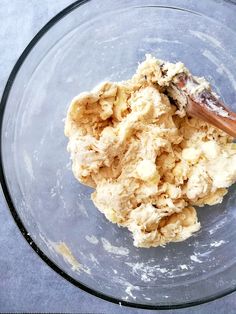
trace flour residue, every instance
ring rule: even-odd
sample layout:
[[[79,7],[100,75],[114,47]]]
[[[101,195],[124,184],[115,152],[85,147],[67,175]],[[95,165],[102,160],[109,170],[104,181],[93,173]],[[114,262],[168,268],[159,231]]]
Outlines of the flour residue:
[[[54,250],[63,257],[64,261],[70,265],[72,266],[72,270],[78,271],[79,269],[80,271],[81,266],[80,264],[74,256],[68,247],[64,242],[60,242],[58,243],[54,243],[53,246]]]
[[[222,46],[220,42],[221,41],[219,41],[213,37],[205,33],[197,31],[190,30],[191,35],[192,34],[196,37],[202,40],[202,41],[211,43],[212,45],[218,48],[221,48],[222,50]]]
[[[151,278],[149,277],[148,276],[146,273],[142,273],[141,276],[141,280],[145,282],[147,282],[151,281]]]
[[[192,265],[188,264],[182,264],[176,265],[176,267],[171,266],[162,267],[161,265],[155,264],[153,265],[156,261],[152,259],[148,262],[145,263],[141,262],[131,263],[133,262],[126,262],[125,264],[131,268],[131,273],[135,276],[141,279],[143,282],[148,283],[154,282],[158,277],[167,278],[172,278],[180,276],[187,273],[191,273],[194,267]],[[203,262],[198,258],[204,257],[204,253],[202,254],[195,252],[194,253],[190,258],[192,261],[200,263]],[[152,263],[151,265],[149,264]]]
[[[49,241],[52,247],[55,251],[57,254],[61,255],[66,263],[70,265],[72,270],[75,271],[79,272],[81,270],[88,274],[92,274],[91,273],[90,269],[84,266],[75,258],[73,254],[69,248],[66,243],[62,242],[54,243],[56,242]]]
[[[147,43],[153,44],[158,43],[168,43],[183,44],[180,41],[176,40],[170,40],[157,37],[151,37],[147,38],[143,38],[143,41]]]
[[[70,161],[66,164],[65,168],[69,170],[71,170],[71,161]]]
[[[223,227],[223,226],[227,221],[227,217],[225,217],[219,221],[208,231],[210,235],[214,234],[214,233],[222,227]]]
[[[212,52],[206,49],[207,50],[204,50],[202,54],[209,60],[214,64],[217,66],[217,71],[220,75],[221,74],[225,73],[230,81],[234,89],[236,89],[236,81],[234,76],[230,70],[221,62],[220,61]]]
[[[191,260],[197,263],[202,263],[202,261],[195,255],[191,255],[190,258]]]
[[[110,253],[123,256],[127,256],[129,253],[129,249],[128,249],[124,247],[118,247],[111,244],[107,239],[103,238],[101,238],[102,243],[104,250],[105,250]]]
[[[108,39],[103,41],[99,41],[98,44],[101,44],[108,43],[116,41],[120,39],[120,36],[114,36]]]
[[[76,204],[78,207],[79,212],[84,216],[88,218],[89,218],[89,216],[86,208],[83,203],[80,203],[80,201],[77,201]],[[77,197],[82,199],[84,196],[82,195],[77,195],[79,196]]]
[[[217,247],[222,246],[220,245],[227,243],[223,240],[219,240],[221,241],[215,241],[210,244],[211,247]]]
[[[124,288],[124,293],[125,291],[127,295],[122,297],[123,300],[128,300],[131,296],[131,298],[136,299],[136,296],[134,295],[134,291],[139,291],[140,289],[140,287],[138,286],[136,286],[127,281],[127,279],[123,277],[119,276],[117,276],[113,278],[113,282],[117,284],[122,287],[122,291]]]
[[[134,263],[126,262],[125,264],[129,266],[133,275],[137,275],[140,276],[141,280],[145,282],[150,282],[154,277],[155,279],[158,273],[164,274],[168,272],[168,269],[164,267],[161,268],[159,265],[155,265],[151,266],[145,263],[140,262]]]
[[[187,265],[183,264],[179,265],[180,269],[183,270],[188,270],[188,269]]]
[[[201,95],[201,93],[205,90],[209,90],[210,86],[210,84],[203,78],[197,78],[198,84],[190,80],[187,81],[185,87],[188,92],[189,90],[190,95],[197,95],[197,94]],[[215,99],[211,98],[207,98],[205,99],[205,103],[207,107],[209,110],[214,112],[218,115],[225,117],[229,117],[229,113],[228,112],[224,107],[219,105],[219,97],[216,93],[212,92],[211,93],[215,95]],[[199,102],[201,102],[201,99],[199,99]]]
[[[62,185],[63,179],[63,174],[61,169],[57,169],[56,174],[56,180],[55,185],[51,187],[50,192],[50,194],[52,198],[56,196],[57,195],[59,195],[59,197],[62,201],[64,207],[65,209],[65,205],[66,205],[63,197],[61,192],[63,189],[63,183]]]
[[[126,289],[125,291],[128,295],[134,299],[136,299],[136,296],[134,296],[133,291],[136,290],[140,290],[140,288],[136,286],[134,286],[130,284],[129,284]],[[126,297],[127,299],[129,298],[127,297]]]
[[[36,179],[35,178],[32,164],[31,160],[29,156],[25,150],[23,153],[23,157],[25,164],[25,168],[26,170],[29,174],[32,180]]]
[[[99,265],[99,261],[97,259],[94,255],[90,253],[89,256],[91,261],[95,264]]]
[[[93,235],[86,235],[85,238],[88,242],[95,245],[99,243],[99,240]]]
[[[212,101],[206,100],[207,105],[209,110],[214,112],[218,115],[222,116],[223,117],[229,117],[229,113],[222,107],[218,107],[220,106],[214,104]]]

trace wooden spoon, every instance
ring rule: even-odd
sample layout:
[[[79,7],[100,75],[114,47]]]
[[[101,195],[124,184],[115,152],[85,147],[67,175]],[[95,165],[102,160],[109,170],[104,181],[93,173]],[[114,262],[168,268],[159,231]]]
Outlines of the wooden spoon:
[[[185,73],[179,73],[175,78],[173,83],[181,93],[185,95],[187,99],[187,105],[186,110],[189,115],[196,117],[205,121],[224,131],[230,135],[236,138],[236,114],[227,108],[225,104],[220,100],[217,97],[211,90],[205,89],[199,92],[192,92],[199,87],[199,83],[195,80],[193,76]]]

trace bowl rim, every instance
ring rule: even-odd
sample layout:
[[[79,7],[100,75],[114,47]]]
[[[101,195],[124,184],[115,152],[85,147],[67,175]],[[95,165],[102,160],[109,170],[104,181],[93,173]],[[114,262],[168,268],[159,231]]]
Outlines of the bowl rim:
[[[136,303],[112,297],[87,286],[83,283],[76,280],[65,272],[52,261],[37,245],[31,237],[18,214],[11,197],[7,183],[3,165],[2,143],[3,131],[3,124],[4,114],[8,99],[17,74],[27,58],[31,51],[37,44],[40,39],[57,23],[67,15],[79,7],[93,0],[77,0],[62,10],[47,22],[36,34],[26,47],[16,62],[10,74],[5,86],[0,103],[0,181],[5,199],[12,216],[15,222],[25,239],[37,254],[48,266],[65,279],[75,286],[88,293],[101,299],[117,304],[140,309],[157,310],[167,310],[185,308],[202,304],[216,300],[236,291],[236,285],[231,288],[211,296],[199,299],[199,300],[187,302],[181,304],[161,305],[151,305],[140,303]]]

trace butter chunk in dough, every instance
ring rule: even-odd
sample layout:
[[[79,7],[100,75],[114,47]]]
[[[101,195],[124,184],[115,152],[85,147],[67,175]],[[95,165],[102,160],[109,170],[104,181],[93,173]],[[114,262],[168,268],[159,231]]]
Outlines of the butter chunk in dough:
[[[227,192],[227,188],[236,181],[236,148],[232,138],[218,129],[200,120],[186,116],[185,108],[186,100],[175,94],[175,90],[171,89],[171,83],[177,73],[188,72],[182,63],[172,64],[147,56],[146,60],[140,64],[135,75],[129,80],[121,82],[104,82],[90,92],[85,92],[74,98],[69,108],[65,125],[65,134],[69,139],[68,150],[71,155],[73,173],[80,182],[94,188],[92,199],[97,208],[112,222],[127,228],[132,232],[135,246],[140,247],[154,247],[172,242],[183,241],[199,230],[200,226],[194,206],[213,205],[221,202]],[[203,79],[199,79],[204,88],[210,88],[208,83]],[[174,105],[173,98],[178,103],[178,107]]]

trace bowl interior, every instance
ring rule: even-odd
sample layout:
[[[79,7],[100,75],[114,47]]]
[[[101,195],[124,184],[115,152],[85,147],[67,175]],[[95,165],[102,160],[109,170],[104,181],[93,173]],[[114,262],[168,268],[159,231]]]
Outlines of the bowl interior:
[[[67,141],[64,135],[64,120],[69,103],[74,96],[83,91],[89,90],[102,81],[107,80],[121,80],[130,78],[140,61],[144,60],[146,52],[160,58],[174,62],[183,61],[195,75],[205,76],[225,102],[236,111],[236,37],[235,30],[225,24],[216,16],[212,16],[213,9],[217,14],[216,5],[220,8],[221,14],[232,18],[232,6],[227,3],[220,4],[215,1],[165,1],[117,1],[111,5],[111,1],[93,1],[77,5],[45,33],[28,54],[16,76],[9,95],[4,115],[2,133],[2,159],[6,182],[16,211],[32,239],[54,264],[77,281],[103,295],[118,301],[126,301],[139,306],[162,307],[181,306],[191,303],[198,303],[225,293],[236,287],[235,273],[236,269],[236,248],[234,244],[236,240],[236,200],[235,187],[231,187],[222,204],[197,209],[202,228],[196,235],[182,243],[169,244],[165,248],[139,249],[133,247],[131,237],[128,231],[110,223],[94,206],[90,199],[91,189],[84,186],[75,180],[71,171],[71,163],[66,149]]]

